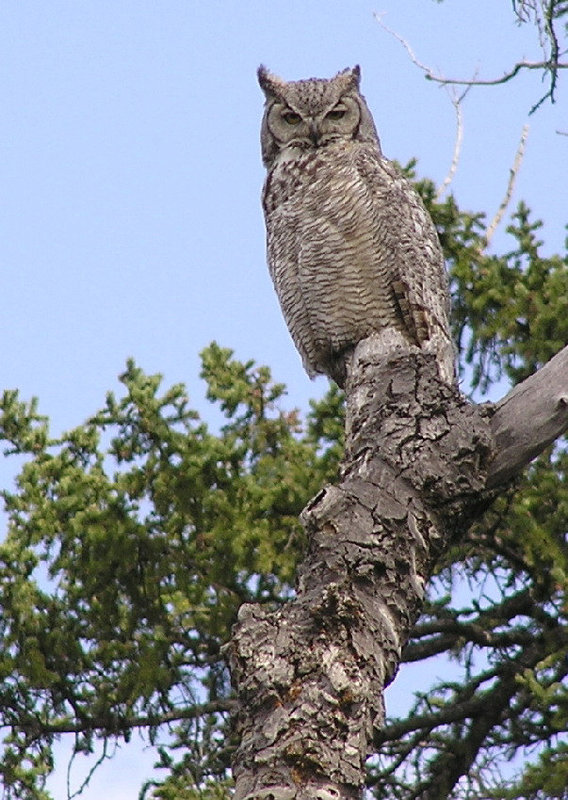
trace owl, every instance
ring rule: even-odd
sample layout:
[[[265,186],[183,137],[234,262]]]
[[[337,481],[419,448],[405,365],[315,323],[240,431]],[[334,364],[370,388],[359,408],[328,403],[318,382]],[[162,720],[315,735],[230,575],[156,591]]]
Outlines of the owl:
[[[355,345],[372,335],[395,331],[398,338],[436,355],[441,379],[454,383],[454,356],[448,321],[449,295],[443,257],[435,227],[413,185],[383,156],[374,122],[360,90],[360,67],[344,70],[331,79],[310,79],[287,83],[261,66],[257,77],[266,99],[261,131],[262,158],[267,171],[263,192],[269,270],[289,329],[309,377],[324,373],[344,387]]]

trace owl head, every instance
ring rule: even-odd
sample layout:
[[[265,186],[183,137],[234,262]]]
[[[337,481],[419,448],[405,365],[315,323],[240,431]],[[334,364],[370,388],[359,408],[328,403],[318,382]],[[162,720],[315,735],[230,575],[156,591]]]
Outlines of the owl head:
[[[281,154],[325,147],[339,141],[351,140],[374,143],[380,149],[379,140],[371,114],[359,89],[360,81],[360,66],[341,71],[331,79],[317,79],[313,78],[292,82],[285,82],[261,65],[258,70],[258,81],[266,97],[265,109],[261,131],[261,141],[263,161],[266,167],[270,167]]]

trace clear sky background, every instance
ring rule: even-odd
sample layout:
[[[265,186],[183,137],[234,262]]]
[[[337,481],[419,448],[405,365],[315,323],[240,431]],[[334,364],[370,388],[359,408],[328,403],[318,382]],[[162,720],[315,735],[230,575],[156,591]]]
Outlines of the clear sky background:
[[[384,22],[410,42],[418,58],[449,76],[495,78],[521,58],[541,59],[533,26],[516,27],[509,0],[372,0],[239,0],[0,0],[0,214],[1,316],[0,388],[19,388],[23,397],[39,396],[41,411],[52,419],[54,434],[75,426],[102,406],[107,389],[120,390],[116,377],[130,355],[148,372],[162,372],[166,383],[186,382],[193,403],[206,419],[214,419],[203,396],[197,353],[213,339],[234,349],[237,357],[271,365],[275,378],[288,384],[290,405],[306,410],[309,398],[322,394],[327,380],[308,381],[284,324],[265,264],[263,223],[259,200],[263,176],[258,140],[262,98],[254,72],[261,61],[283,78],[328,77],[346,66],[362,65],[364,93],[373,112],[385,154],[404,163],[416,155],[419,173],[441,183],[450,167],[455,139],[455,113],[445,90],[425,80],[402,47],[377,24],[373,12],[384,12]],[[464,103],[464,146],[452,189],[461,207],[493,215],[502,200],[523,124],[531,106],[545,90],[536,71],[501,87],[472,90]],[[566,88],[561,82],[556,106],[545,105],[530,121],[531,128],[513,202],[523,198],[546,223],[542,233],[547,253],[562,248],[568,216],[568,139],[555,131],[568,131]],[[135,746],[95,774],[84,800],[135,800],[141,782],[150,772],[153,755]],[[66,762],[62,754],[51,788],[56,799],[65,797]],[[1,485],[10,486],[10,464],[0,467]],[[507,247],[504,228],[495,239],[495,249]],[[389,710],[396,712],[396,683]]]

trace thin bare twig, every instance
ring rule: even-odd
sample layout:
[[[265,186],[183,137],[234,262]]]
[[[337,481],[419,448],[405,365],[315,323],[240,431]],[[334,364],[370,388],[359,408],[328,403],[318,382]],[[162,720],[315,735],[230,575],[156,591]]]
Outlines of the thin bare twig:
[[[538,61],[519,60],[513,67],[498,78],[487,79],[473,78],[467,79],[447,78],[436,72],[430,67],[422,63],[415,54],[409,42],[385,24],[381,14],[375,13],[374,18],[383,29],[400,42],[407,52],[413,64],[423,71],[426,79],[445,86],[494,86],[503,84],[511,80],[523,70],[540,70],[550,74],[550,85],[548,90],[531,108],[528,114],[533,114],[548,98],[554,104],[559,70],[568,68],[568,62],[560,61],[560,57],[565,54],[561,50],[553,23],[556,15],[551,5],[547,10],[544,21],[538,18],[538,23],[543,22],[543,31],[537,24],[541,46],[545,52],[545,59]],[[546,43],[541,39],[544,32],[546,36],[550,47],[550,52],[546,54]]]
[[[71,792],[71,772],[74,761],[78,751],[74,751],[69,760],[67,767],[67,800],[73,800],[80,795],[89,784],[95,772],[104,761],[112,758],[114,754],[110,755],[108,753],[108,744],[106,738],[103,742],[103,751],[95,763],[90,769],[88,773],[77,790]],[[112,749],[116,752],[116,746]]]
[[[469,86],[458,96],[454,89],[450,94],[450,98],[456,114],[456,135],[452,160],[448,173],[437,190],[436,199],[439,200],[447,190],[455,175],[459,161],[463,139],[463,117],[461,104],[471,87]],[[374,18],[384,30],[400,42],[407,52],[413,64],[423,71],[427,75],[431,73],[431,69],[419,60],[413,50],[409,42],[385,24],[382,18],[383,14],[374,13]]]
[[[523,127],[519,143],[512,166],[510,170],[509,178],[505,194],[501,203],[493,219],[487,228],[485,236],[485,243],[486,247],[489,245],[497,228],[501,221],[510,203],[518,173],[524,157],[526,143],[530,126],[526,123]]]
[[[464,128],[463,123],[462,102],[471,87],[467,87],[465,91],[460,96],[453,90],[450,96],[456,115],[456,134],[452,161],[448,173],[437,190],[436,196],[436,200],[440,200],[450,185],[455,175],[459,161],[463,139],[463,134]]]
[[[235,700],[230,699],[222,699],[145,716],[139,716],[132,719],[117,719],[111,722],[90,718],[72,720],[67,718],[51,723],[40,722],[34,717],[30,717],[29,722],[23,721],[19,723],[19,727],[26,732],[31,732],[34,736],[34,740],[45,734],[82,733],[86,730],[99,732],[108,737],[125,733],[131,730],[141,728],[151,728],[160,725],[169,724],[184,720],[194,719],[204,715],[229,712],[233,711],[235,707]]]
[[[419,61],[408,41],[395,31],[386,25],[383,20],[384,12],[382,13],[375,12],[373,15],[375,19],[381,27],[398,41],[400,42],[407,52],[413,64],[420,68],[427,76],[433,73],[431,68]]]

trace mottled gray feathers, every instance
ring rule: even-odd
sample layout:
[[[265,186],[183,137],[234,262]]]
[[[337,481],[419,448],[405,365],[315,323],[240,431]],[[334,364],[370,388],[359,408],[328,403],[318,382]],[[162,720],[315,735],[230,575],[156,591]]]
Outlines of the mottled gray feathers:
[[[327,374],[343,387],[354,347],[360,340],[389,328],[399,331],[404,340],[436,354],[441,377],[451,384],[454,380],[454,359],[448,324],[448,290],[442,254],[434,225],[413,187],[382,154],[373,119],[359,90],[360,68],[341,72],[330,80],[312,79],[287,83],[260,67],[258,77],[266,99],[261,135],[263,160],[268,171],[263,193],[269,268],[287,325],[309,375]]]

